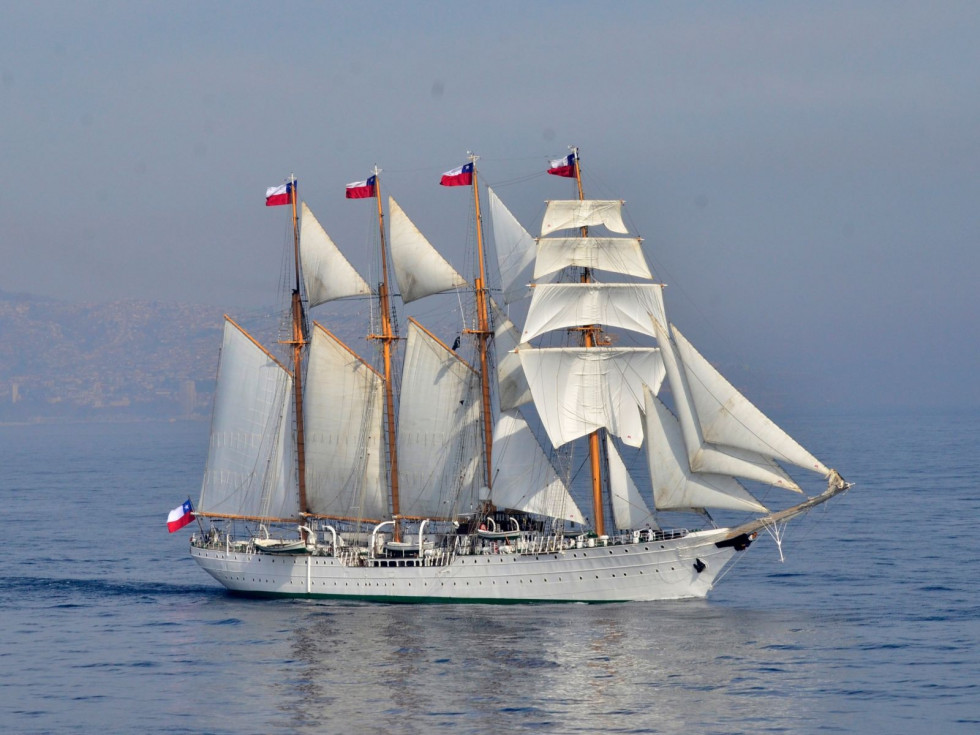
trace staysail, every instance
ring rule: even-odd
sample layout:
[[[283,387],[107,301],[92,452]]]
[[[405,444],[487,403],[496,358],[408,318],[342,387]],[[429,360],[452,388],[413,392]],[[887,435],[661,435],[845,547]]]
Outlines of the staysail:
[[[491,499],[497,507],[521,511],[583,524],[584,518],[565,485],[560,479],[519,411],[511,410],[502,412],[497,422],[494,433],[494,467]]]
[[[317,220],[306,203],[302,201],[300,221],[301,257],[302,271],[307,297],[311,308],[334,299],[351,296],[372,294],[371,288],[350,264]]]
[[[494,315],[494,342],[497,358],[498,397],[501,411],[508,411],[531,401],[532,397],[519,357],[516,351],[518,347],[530,347],[526,344],[520,345],[520,333],[509,319],[491,299],[491,305]]]
[[[506,207],[496,194],[487,188],[498,264],[498,269],[503,291],[504,304],[510,304],[528,295],[528,285],[520,278],[535,257],[535,240]]]
[[[760,503],[732,477],[718,474],[694,473],[689,468],[686,448],[678,420],[650,389],[645,388],[645,411],[646,449],[655,505],[658,510],[683,510],[713,508],[766,512],[766,508]]]
[[[396,278],[403,302],[408,303],[423,297],[466,285],[466,281],[432,246],[393,198],[389,197],[390,229],[390,250]]]
[[[607,434],[606,443],[609,471],[609,481],[614,519],[617,529],[659,528],[654,515],[642,497],[611,437]]]
[[[684,366],[698,419],[705,441],[748,450],[828,476],[830,470],[781,429],[750,402],[699,353],[675,326],[671,325],[675,343]]]
[[[655,318],[651,318],[660,347],[671,391],[674,398],[691,471],[728,475],[756,481],[800,492],[798,485],[769,457],[743,449],[711,444],[704,439],[696,413],[686,375],[681,369],[675,347],[664,325]]]

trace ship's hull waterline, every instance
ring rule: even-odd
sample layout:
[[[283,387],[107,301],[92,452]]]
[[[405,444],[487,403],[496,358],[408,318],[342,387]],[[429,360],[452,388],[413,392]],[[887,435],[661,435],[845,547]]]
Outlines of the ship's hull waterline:
[[[352,565],[334,556],[269,554],[216,546],[191,546],[191,555],[202,568],[233,593],[261,597],[336,598],[408,603],[433,602],[453,603],[608,602],[670,600],[705,597],[739,549],[744,549],[748,542],[734,545],[724,540],[731,534],[725,529],[689,533],[684,537],[542,553],[499,553],[458,555],[441,565],[418,565],[418,559],[380,559]]]

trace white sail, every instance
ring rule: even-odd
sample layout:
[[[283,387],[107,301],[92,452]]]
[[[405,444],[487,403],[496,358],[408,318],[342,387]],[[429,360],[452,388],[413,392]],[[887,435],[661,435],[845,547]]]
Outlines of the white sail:
[[[554,200],[548,202],[542,224],[541,235],[544,236],[558,230],[586,227],[601,224],[611,231],[624,234],[628,232],[622,220],[621,210],[623,202],[619,200]]]
[[[393,198],[389,197],[390,227],[390,249],[395,275],[403,302],[408,303],[423,297],[466,285],[466,281],[431,245]]]
[[[655,506],[659,510],[679,510],[713,508],[767,512],[766,508],[762,505],[732,477],[723,475],[691,472],[688,461],[686,449],[678,420],[648,387],[645,391],[645,408],[646,448]]]
[[[558,284],[539,284],[535,286],[521,341],[527,342],[548,331],[598,324],[627,329],[651,336],[656,336],[651,324],[651,315],[662,323],[666,323],[661,284],[593,283],[562,283]]]
[[[663,323],[654,318],[652,322],[661,348],[663,361],[678,414],[678,418],[687,451],[691,471],[728,475],[757,481],[800,492],[800,488],[774,461],[762,455],[737,448],[712,445],[704,440],[697,418],[686,375],[682,372],[673,342],[670,338]]]
[[[497,507],[522,511],[584,524],[584,517],[561,480],[518,410],[502,411],[494,430],[493,445],[493,483],[491,499]]]
[[[529,402],[532,398],[519,357],[515,351],[519,346],[520,334],[509,318],[502,312],[497,304],[491,298],[491,306],[494,312],[494,342],[497,359],[498,398],[501,411],[507,411]]]
[[[297,516],[299,512],[292,423],[292,379],[290,373],[233,322],[226,318],[215,392],[208,460],[202,487],[199,510],[203,512],[283,518]]]
[[[649,279],[652,275],[642,252],[640,238],[588,237],[569,237],[567,238],[540,238],[537,243],[537,254],[533,276],[535,280],[569,266],[597,269]]]
[[[519,349],[518,353],[541,420],[553,446],[558,447],[600,428],[605,428],[620,437],[628,446],[640,447],[643,437],[641,411],[644,383],[657,391],[664,377],[664,366],[658,348],[567,347],[569,348]]]
[[[672,324],[673,334],[687,377],[699,422],[705,441],[748,450],[825,475],[829,475],[830,470],[774,423],[749,401],[703,357]]]
[[[411,517],[435,517],[446,518],[476,510],[483,476],[480,443],[480,384],[478,374],[438,340],[410,318],[403,372],[397,442],[399,474],[400,514]]]
[[[606,444],[609,473],[609,483],[615,526],[620,529],[659,528],[654,515],[640,494],[609,434],[606,434]]]
[[[488,194],[495,247],[504,303],[509,304],[527,296],[529,292],[525,279],[520,278],[535,256],[535,243],[533,238],[506,207],[492,189],[488,188]]]
[[[311,513],[350,518],[379,518],[388,512],[387,489],[382,441],[383,437],[384,379],[318,323],[314,328],[310,349],[304,400],[305,446],[308,505]]]
[[[306,203],[302,201],[300,221],[300,251],[303,277],[310,308],[331,300],[348,296],[372,294],[371,288],[350,264],[317,220]]]

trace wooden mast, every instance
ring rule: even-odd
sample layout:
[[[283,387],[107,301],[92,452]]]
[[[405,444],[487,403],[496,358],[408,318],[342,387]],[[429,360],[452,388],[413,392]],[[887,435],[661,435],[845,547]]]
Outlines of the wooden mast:
[[[290,182],[293,227],[295,279],[291,302],[292,322],[292,337],[288,342],[292,347],[293,357],[294,404],[296,427],[297,466],[298,475],[299,511],[301,517],[309,512],[306,491],[304,419],[303,412],[302,359],[303,349],[306,344],[301,298],[300,275],[299,225],[297,211],[297,181],[291,173]]]
[[[386,419],[389,465],[389,478],[391,493],[391,505],[392,515],[396,519],[395,532],[396,541],[399,536],[397,520],[400,512],[396,439],[396,427],[393,376],[393,344],[397,339],[394,330],[391,309],[384,220],[380,183],[380,170],[376,165],[373,172],[375,197],[377,208],[380,238],[382,281],[379,287],[379,298],[382,326],[381,335],[370,335],[369,338],[381,340],[383,356]]]
[[[588,441],[591,473],[593,509],[596,534],[600,536],[605,535],[604,524],[604,514],[602,494],[602,471],[601,473],[599,430],[595,430],[588,435]],[[590,325],[583,328],[583,341],[585,348],[597,347],[600,329],[599,325]],[[574,162],[574,168],[579,200],[584,200],[584,195],[579,160],[578,147],[572,147]],[[582,270],[581,283],[588,283],[592,281],[591,270],[587,267]],[[581,237],[588,237],[588,228],[584,226],[581,229]]]
[[[472,188],[474,199],[479,275],[474,282],[478,325],[476,330],[464,330],[477,335],[480,366],[480,373],[482,389],[482,402],[486,488],[492,488],[492,463],[491,458],[493,434],[490,388],[490,375],[488,359],[488,344],[491,334],[488,306],[482,224],[476,163],[478,157],[470,152],[469,157],[473,165],[472,178]]]

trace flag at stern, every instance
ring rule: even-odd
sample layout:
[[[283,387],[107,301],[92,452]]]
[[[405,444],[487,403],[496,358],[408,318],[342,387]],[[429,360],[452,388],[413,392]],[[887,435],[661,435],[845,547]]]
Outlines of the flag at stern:
[[[172,533],[182,528],[192,522],[195,518],[192,505],[189,498],[180,506],[170,511],[167,522],[169,532]]]

